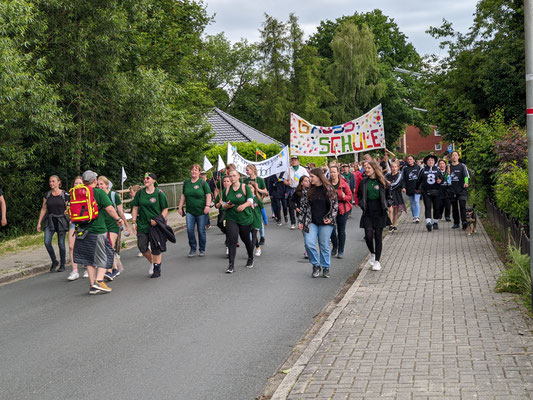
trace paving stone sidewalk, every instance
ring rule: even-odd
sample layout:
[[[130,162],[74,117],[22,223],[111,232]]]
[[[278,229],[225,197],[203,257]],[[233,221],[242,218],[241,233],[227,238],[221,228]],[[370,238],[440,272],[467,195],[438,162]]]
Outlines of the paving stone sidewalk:
[[[478,233],[468,238],[464,230],[451,230],[451,223],[441,222],[441,230],[428,233],[423,224],[413,224],[404,214],[397,232],[386,237],[381,272],[372,271],[367,263],[357,280],[274,394],[273,399],[459,399],[533,399],[533,347],[532,322],[510,294],[494,293],[496,279],[503,266],[482,226],[478,222]]]

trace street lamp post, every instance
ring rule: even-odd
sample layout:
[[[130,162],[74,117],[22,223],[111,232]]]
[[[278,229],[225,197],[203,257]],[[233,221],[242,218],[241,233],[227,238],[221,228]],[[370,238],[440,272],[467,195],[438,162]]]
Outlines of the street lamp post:
[[[533,154],[533,0],[525,0],[524,4],[525,42],[526,91],[527,132],[528,142],[528,156]],[[529,193],[529,208],[530,250],[531,260],[533,260],[533,184],[533,161],[528,158]],[[533,301],[533,261],[530,261],[530,273],[532,277],[532,303]]]

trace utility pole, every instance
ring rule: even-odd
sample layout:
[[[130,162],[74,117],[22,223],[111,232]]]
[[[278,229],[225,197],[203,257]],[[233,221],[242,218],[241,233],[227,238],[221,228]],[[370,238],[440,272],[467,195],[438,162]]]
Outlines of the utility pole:
[[[533,154],[533,0],[525,0],[524,5],[525,41],[526,95],[527,128],[528,146],[528,162],[529,190],[529,221],[530,255],[532,256],[530,262],[530,272],[532,279],[532,302],[533,300],[533,239],[532,235],[533,231],[533,160],[529,160],[529,155]]]

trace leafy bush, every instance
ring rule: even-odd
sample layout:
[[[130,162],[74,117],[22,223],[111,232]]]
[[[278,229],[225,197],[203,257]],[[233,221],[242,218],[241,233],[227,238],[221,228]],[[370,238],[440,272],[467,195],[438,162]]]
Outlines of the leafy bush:
[[[527,159],[524,159],[525,168],[520,167],[514,162],[506,165],[505,169],[498,174],[497,181],[495,188],[495,198],[497,206],[504,211],[510,214],[522,223],[528,223],[529,199]]]
[[[517,167],[523,168],[526,166],[525,161],[528,155],[528,151],[527,136],[525,131],[516,127],[512,127],[508,133],[500,140],[496,141],[495,145],[495,149],[498,159],[501,164],[506,164],[516,162]]]
[[[507,266],[508,268],[501,273],[496,284],[496,292],[506,292],[520,294],[527,308],[531,311],[531,286],[530,263],[530,257],[527,255],[521,254],[520,250],[513,246],[508,246],[508,253],[511,261]]]

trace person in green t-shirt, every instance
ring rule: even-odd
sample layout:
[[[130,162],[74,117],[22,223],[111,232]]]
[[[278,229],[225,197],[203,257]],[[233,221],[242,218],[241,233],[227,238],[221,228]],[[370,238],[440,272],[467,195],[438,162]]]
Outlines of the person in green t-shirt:
[[[190,171],[192,177],[183,183],[183,193],[181,196],[178,208],[178,213],[186,218],[186,222],[190,251],[188,257],[190,258],[196,256],[197,244],[199,245],[199,257],[205,256],[206,246],[206,226],[208,222],[212,195],[210,188],[206,181],[200,178],[201,169],[198,164],[193,164]],[[195,232],[195,225],[197,225],[198,237],[197,243]],[[186,212],[182,209],[185,205]]]
[[[150,226],[157,226],[155,218],[161,215],[166,219],[168,212],[168,202],[166,196],[163,191],[157,188],[157,178],[154,173],[146,172],[144,179],[144,188],[137,192],[132,202],[132,223],[133,233],[137,235],[139,249],[143,255],[151,264],[149,271],[151,278],[158,278],[161,274],[161,267],[162,257],[160,248],[149,248],[149,238]]]
[[[82,176],[83,184],[92,188],[94,199],[98,207],[99,214],[96,219],[85,223],[79,223],[77,229],[78,233],[76,239],[73,252],[74,263],[86,265],[90,283],[90,294],[109,293],[112,289],[108,287],[104,281],[104,276],[107,269],[112,267],[114,255],[113,249],[107,237],[107,230],[104,211],[115,220],[118,226],[122,226],[124,222],[119,216],[114,208],[110,199],[104,191],[96,187],[97,183],[97,174],[89,170],[84,172]]]
[[[262,252],[261,246],[257,236],[263,226],[263,221],[262,210],[264,207],[263,202],[258,190],[258,183],[254,181],[250,181],[246,184],[250,187],[253,195],[254,204],[253,211],[252,234],[252,246],[256,249],[255,256],[261,256]]]
[[[104,176],[98,176],[98,187],[106,193],[110,199],[114,207],[118,214],[123,220],[125,224],[125,228],[126,232],[130,232],[127,221],[123,211],[122,203],[119,194],[114,191],[111,191],[112,183]],[[119,237],[120,229],[113,218],[104,210],[101,211],[105,219],[108,235],[114,250]],[[115,277],[120,274],[117,264],[121,265],[115,256],[115,261],[113,264],[113,268],[107,271],[104,278],[109,281],[113,281]]]
[[[260,199],[261,204],[261,208],[264,208],[263,199],[269,195],[266,185],[265,180],[258,176],[256,165],[251,164],[246,167],[246,172],[248,176],[244,181],[244,183],[248,183],[248,182],[252,181],[257,183],[257,192]],[[265,233],[264,224],[262,224],[260,231],[260,236],[259,245],[262,246],[265,244]]]
[[[236,247],[239,236],[246,247],[248,255],[247,268],[253,268],[254,264],[254,255],[251,234],[253,219],[252,206],[253,208],[253,196],[249,187],[239,181],[239,174],[236,170],[232,170],[229,174],[231,184],[228,188],[224,188],[222,195],[222,206],[225,210],[226,226],[226,241],[229,251],[229,265],[226,272],[230,274],[234,272],[234,262],[236,254]]]

